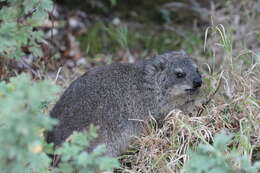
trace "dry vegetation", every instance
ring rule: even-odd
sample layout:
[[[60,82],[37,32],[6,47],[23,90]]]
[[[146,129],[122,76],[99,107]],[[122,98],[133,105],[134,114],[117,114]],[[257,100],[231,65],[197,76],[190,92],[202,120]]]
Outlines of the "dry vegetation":
[[[151,120],[143,134],[139,137],[136,137],[128,153],[120,157],[122,167],[118,172],[180,172],[187,158],[187,151],[190,149],[195,149],[199,143],[212,143],[213,136],[223,130],[234,134],[230,149],[235,148],[242,154],[248,154],[253,162],[260,160],[260,87],[260,57],[259,28],[259,10],[260,6],[259,2],[253,1],[238,1],[229,1],[222,4],[211,4],[211,8],[207,11],[211,25],[206,29],[198,28],[193,29],[194,33],[204,38],[204,44],[197,44],[192,53],[192,56],[198,59],[203,77],[204,84],[200,98],[206,100],[206,103],[198,106],[196,110],[190,115],[185,115],[176,109],[169,113],[162,128],[158,128],[157,123]],[[72,79],[66,69],[56,75],[58,82],[67,86]],[[102,57],[111,55],[102,55],[96,55],[97,58],[91,64],[99,64]],[[134,57],[147,55],[147,52],[134,52]],[[73,74],[79,75],[82,71],[77,68],[73,68]],[[127,55],[120,50],[116,56],[129,56],[127,49]],[[109,63],[106,59],[104,63]]]
[[[229,1],[223,4],[211,4],[211,8],[207,11],[211,25],[206,29],[196,28],[192,31],[199,35],[204,37],[204,44],[197,44],[192,54],[193,57],[197,58],[200,64],[204,83],[200,98],[206,100],[206,103],[201,105],[190,115],[185,115],[176,109],[169,113],[162,128],[158,128],[157,123],[151,120],[143,134],[139,137],[136,137],[128,153],[120,157],[122,167],[118,172],[180,172],[187,158],[187,150],[196,148],[199,143],[212,143],[213,136],[223,130],[234,134],[230,150],[234,147],[242,154],[248,154],[252,159],[252,163],[260,159],[260,87],[260,56],[259,29],[259,12],[260,4],[255,1],[238,1]],[[77,66],[67,72],[66,67],[61,71],[56,69],[57,75],[48,76],[63,85],[67,86],[73,77],[69,75],[72,71],[75,77],[83,72]],[[102,57],[108,56],[113,57],[113,55],[105,55],[99,54],[92,64],[109,63],[110,61],[101,62]],[[140,56],[147,55],[147,52],[132,52],[135,57]],[[119,50],[116,56],[129,56],[129,49],[126,54]],[[121,61],[125,61],[124,57]]]
[[[121,167],[120,172],[161,173],[165,173],[180,172],[187,158],[187,151],[190,149],[195,149],[199,143],[211,143],[215,134],[223,130],[234,134],[230,149],[237,148],[240,153],[249,155],[253,162],[260,160],[260,45],[260,3],[255,0],[231,0],[229,1],[211,5],[207,11],[209,27],[194,27],[191,32],[195,35],[204,39],[203,41],[192,44],[192,56],[196,58],[199,62],[204,84],[202,90],[200,98],[206,101],[204,104],[199,105],[193,113],[189,115],[185,115],[181,112],[177,110],[171,111],[165,120],[163,127],[159,128],[156,122],[152,120],[148,124],[146,129],[140,137],[136,137],[128,153],[120,157]],[[79,45],[75,38],[78,37],[68,34],[66,30],[59,33],[60,44],[52,42],[52,45],[43,45],[44,52],[51,52],[51,56],[58,53],[51,50],[56,48],[63,49],[61,55],[64,58],[58,59],[52,58],[46,59],[42,58],[31,63],[23,59],[18,62],[18,67],[24,69],[17,72],[26,71],[32,74],[36,79],[49,78],[56,83],[65,87],[74,79],[85,71],[85,69],[97,65],[111,63],[112,60],[125,61],[131,56],[135,58],[142,57],[155,53],[152,51],[131,49],[131,43],[127,43],[112,54],[99,54],[91,55]],[[46,31],[46,40],[51,40],[52,36],[50,32]],[[55,26],[57,24],[47,21],[46,28]],[[5,67],[0,72],[0,77],[9,75],[7,70],[1,73]],[[187,28],[181,25],[174,28],[179,30],[183,27],[184,33]],[[85,52],[87,58],[84,58],[80,51]],[[186,41],[191,42],[193,37],[189,37]],[[62,69],[58,68],[61,64],[65,66]],[[119,56],[124,57],[121,59],[114,59]],[[88,32],[79,30],[78,33]],[[141,24],[136,24],[137,29]],[[164,28],[173,29],[167,26]],[[50,57],[50,55],[45,55],[45,57]],[[90,61],[85,61],[88,57]],[[69,33],[75,32],[70,30]]]
[[[123,172],[180,172],[183,165],[188,158],[186,154],[189,149],[194,149],[198,143],[212,143],[213,136],[223,130],[234,134],[232,145],[230,148],[236,147],[241,154],[249,154],[253,162],[259,160],[260,144],[260,89],[259,42],[256,41],[257,35],[256,30],[259,25],[256,14],[257,8],[253,2],[241,1],[241,3],[231,2],[227,8],[223,8],[219,10],[212,8],[212,26],[205,31],[205,49],[210,55],[208,60],[204,55],[199,60],[201,63],[202,72],[204,79],[204,85],[201,98],[207,98],[208,102],[200,107],[191,115],[184,115],[182,112],[175,110],[169,113],[162,128],[157,128],[156,123],[152,126],[148,125],[148,131],[136,140],[133,147],[139,151],[134,150],[133,154],[122,156]],[[201,51],[197,51],[193,55],[201,55]],[[203,50],[203,45],[199,45],[199,49]],[[251,9],[249,13],[247,9]]]

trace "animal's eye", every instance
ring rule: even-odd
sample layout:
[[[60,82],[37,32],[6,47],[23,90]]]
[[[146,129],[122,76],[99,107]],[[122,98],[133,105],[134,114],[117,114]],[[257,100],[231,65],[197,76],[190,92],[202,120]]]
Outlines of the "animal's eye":
[[[182,78],[186,76],[186,74],[182,72],[176,72],[177,79],[178,78]]]

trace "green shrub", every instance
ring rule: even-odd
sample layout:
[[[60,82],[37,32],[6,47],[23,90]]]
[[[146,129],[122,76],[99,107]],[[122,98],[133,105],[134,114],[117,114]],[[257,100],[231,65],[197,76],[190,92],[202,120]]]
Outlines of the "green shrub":
[[[23,74],[18,77],[11,78],[9,83],[3,82],[0,83],[0,117],[1,121],[0,128],[0,168],[1,172],[6,173],[28,172],[35,171],[39,171],[48,168],[50,161],[49,157],[43,152],[42,140],[40,136],[43,129],[50,129],[52,125],[54,125],[56,121],[48,117],[43,115],[44,114],[41,110],[45,103],[49,101],[57,90],[57,87],[52,85],[49,81],[44,81],[37,83],[32,82],[28,75]]]
[[[75,132],[70,136],[68,141],[64,143],[63,143],[62,147],[57,150],[56,153],[57,154],[61,156],[61,161],[58,168],[54,168],[52,172],[63,173],[69,173],[73,172],[78,173],[94,173],[98,169],[102,171],[112,171],[113,168],[118,167],[119,167],[119,164],[117,160],[113,158],[107,157],[102,155],[105,151],[105,146],[103,145],[99,145],[92,151],[94,152],[89,152],[89,153],[84,150],[85,148],[89,147],[90,141],[91,141],[97,137],[97,133],[96,129],[92,125],[89,130],[90,131],[84,131],[80,133],[76,132]]]
[[[35,28],[41,25],[46,17],[48,17],[48,11],[51,11],[53,5],[51,0],[0,0],[0,57],[15,58],[19,58],[24,54],[21,48],[22,46],[26,46],[33,54],[39,56],[42,54],[38,44],[36,43],[42,40],[43,34],[41,31],[37,31]]]
[[[96,170],[110,170],[119,165],[116,159],[109,158],[102,155],[105,149],[102,145],[97,146],[91,154],[84,150],[89,146],[89,142],[97,136],[95,128],[91,127],[89,132],[75,133],[71,136],[69,141],[64,143],[55,153],[61,155],[61,162],[57,168],[50,168],[51,159],[50,159],[45,151],[50,148],[50,145],[44,142],[43,134],[43,130],[49,130],[57,122],[46,115],[42,109],[47,105],[59,88],[48,81],[33,82],[29,75],[23,74],[17,77],[11,78],[9,82],[0,82],[0,154],[0,167],[1,173],[30,173],[38,173],[47,172],[62,173],[83,172],[90,173]]]
[[[248,156],[246,155],[241,156],[235,148],[232,151],[228,152],[228,146],[226,146],[232,142],[232,136],[222,133],[215,136],[213,145],[207,144],[200,144],[197,149],[197,151],[190,152],[188,155],[189,159],[184,166],[184,172],[191,173],[257,173],[258,170],[260,170],[260,162],[256,162],[252,165]]]

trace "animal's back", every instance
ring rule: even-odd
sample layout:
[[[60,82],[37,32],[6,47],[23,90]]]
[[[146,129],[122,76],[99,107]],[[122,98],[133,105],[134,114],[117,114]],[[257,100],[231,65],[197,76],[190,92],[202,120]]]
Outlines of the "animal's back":
[[[117,155],[120,150],[124,150],[127,145],[129,139],[125,137],[131,135],[136,135],[136,132],[140,125],[139,123],[130,119],[138,119],[141,115],[146,113],[142,100],[143,88],[143,82],[142,71],[138,68],[131,64],[111,64],[113,65],[95,68],[85,74],[73,82],[65,92],[50,113],[51,117],[55,118],[59,120],[59,125],[55,127],[52,131],[47,134],[47,142],[54,142],[55,145],[59,145],[70,135],[72,131],[79,131],[85,129],[91,124],[99,126],[99,137],[96,142],[105,143],[108,147],[113,145],[120,149],[117,151],[113,151],[114,148],[108,148],[108,153],[114,156]]]

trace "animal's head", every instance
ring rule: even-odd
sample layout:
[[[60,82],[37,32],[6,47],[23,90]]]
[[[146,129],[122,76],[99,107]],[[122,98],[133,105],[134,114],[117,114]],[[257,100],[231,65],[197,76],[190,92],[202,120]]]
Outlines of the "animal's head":
[[[174,51],[172,52],[164,53],[164,54],[156,56],[148,60],[145,69],[146,74],[148,74],[150,81],[157,85],[154,88],[160,90],[166,94],[174,97],[182,95],[191,95],[195,93],[201,87],[202,83],[201,75],[198,70],[198,66],[195,63],[190,56],[189,56],[183,51],[178,52]]]

